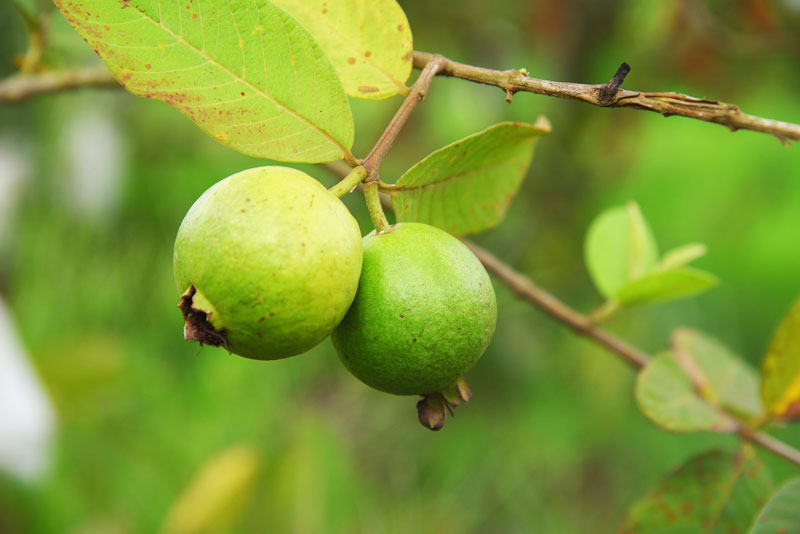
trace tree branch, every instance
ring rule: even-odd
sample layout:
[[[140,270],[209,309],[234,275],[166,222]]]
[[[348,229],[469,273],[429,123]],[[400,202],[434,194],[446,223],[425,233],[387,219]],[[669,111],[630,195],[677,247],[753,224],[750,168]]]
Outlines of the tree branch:
[[[651,357],[647,354],[596,325],[586,316],[572,309],[552,295],[534,284],[528,277],[516,271],[489,252],[471,242],[464,240],[466,244],[480,260],[490,273],[506,285],[518,296],[530,302],[547,314],[566,325],[579,335],[591,339],[622,358],[637,369],[644,367]]]
[[[523,70],[493,70],[460,63],[443,58],[445,63],[439,71],[440,75],[456,77],[501,88],[506,94],[506,100],[510,101],[514,93],[523,91],[543,95],[578,100],[601,107],[626,107],[654,111],[665,116],[676,115],[724,125],[733,131],[743,129],[775,135],[782,143],[800,140],[800,125],[763,118],[743,113],[737,106],[717,101],[697,98],[673,92],[643,92],[619,89],[619,82],[614,87],[618,74],[607,84],[587,84],[549,81],[531,77]],[[425,52],[415,51],[413,55],[414,68],[424,68],[434,57],[442,58]]]
[[[531,77],[523,70],[494,70],[455,62],[441,56],[424,52],[415,51],[413,55],[414,67],[423,69],[436,58],[436,63],[442,63],[435,74],[456,77],[501,88],[509,102],[516,92],[528,92],[543,95],[578,100],[601,107],[626,107],[654,111],[666,116],[676,115],[724,125],[733,131],[744,129],[773,135],[782,142],[800,141],[800,125],[745,114],[737,106],[712,100],[701,99],[673,92],[640,92],[618,88],[621,81],[616,74],[608,84],[587,84],[550,81]],[[38,95],[86,86],[118,86],[117,82],[104,66],[47,71],[36,74],[15,75],[0,81],[0,102],[16,102]],[[384,148],[373,156],[376,163],[380,163],[400,129],[388,129],[376,145]],[[415,98],[406,100],[393,121],[405,121],[421,96],[411,90]],[[383,138],[394,135],[389,140]],[[422,98],[427,87],[421,93]]]
[[[796,465],[800,466],[800,451],[794,448],[782,441],[764,432],[757,431],[743,424],[738,432],[741,437],[746,440],[756,444],[784,459]]]
[[[371,175],[376,175],[379,171],[383,161],[395,140],[418,103],[422,101],[434,77],[444,65],[446,60],[442,57],[437,55],[429,55],[428,60],[404,101],[362,164]]]
[[[90,86],[100,87],[119,86],[118,82],[103,64],[95,66],[46,71],[28,74],[17,74],[0,81],[0,103],[5,102],[11,103],[20,101],[37,95]]]
[[[508,101],[518,91],[579,100],[602,107],[631,107],[659,112],[666,116],[677,115],[725,125],[732,130],[743,129],[772,134],[783,142],[790,140],[800,141],[800,126],[744,114],[734,105],[700,99],[676,93],[647,93],[618,89],[629,69],[623,64],[608,84],[592,85],[542,80],[530,77],[522,70],[497,71],[454,62],[440,56],[414,51],[414,67],[424,69],[405,101],[364,162],[364,167],[372,173],[378,170],[389,149],[418,102],[422,100],[433,78],[438,74],[457,77],[499,87],[505,91]],[[570,328],[579,335],[594,341],[620,357],[635,368],[640,369],[648,362],[651,356],[594,324],[590,318],[572,309],[487,251],[470,242],[464,241],[487,269],[519,296]],[[99,65],[95,67],[77,68],[31,74],[18,74],[0,81],[0,102],[17,102],[36,95],[88,86],[119,86],[105,66]],[[800,467],[800,451],[770,435],[742,424],[737,432],[743,439],[751,441]],[[343,177],[348,173],[332,165],[329,169]]]
[[[592,323],[588,317],[570,308],[555,297],[537,286],[526,276],[512,268],[487,251],[471,242],[464,240],[465,244],[470,248],[490,272],[520,297],[528,301],[547,314],[568,326],[579,335],[590,339],[617,355],[635,368],[640,369],[650,360],[651,356]],[[800,467],[800,451],[764,432],[756,430],[743,422],[737,421],[738,427],[737,432],[740,437],[757,445]]]

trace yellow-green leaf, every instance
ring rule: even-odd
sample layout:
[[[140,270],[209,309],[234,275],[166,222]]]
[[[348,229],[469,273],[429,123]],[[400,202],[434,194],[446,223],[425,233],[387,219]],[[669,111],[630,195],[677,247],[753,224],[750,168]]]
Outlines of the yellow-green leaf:
[[[55,0],[56,4],[75,29],[97,53],[124,87],[134,94],[167,102],[192,120],[212,137],[246,154],[284,161],[321,162],[349,158],[353,139],[353,122],[347,98],[333,66],[308,32],[290,17],[265,0],[184,0],[169,2],[162,0]]]
[[[729,534],[734,532],[743,533],[750,527],[761,505],[771,492],[773,485],[770,475],[751,447],[745,446],[735,453],[713,451],[693,458],[661,481],[659,485],[632,508],[624,525],[620,530],[620,534]]]
[[[651,229],[644,218],[638,205],[634,201],[629,204],[609,209],[598,216],[591,225],[585,241],[585,256],[588,270],[601,294],[608,298],[613,298],[624,285],[643,276],[655,266],[658,256],[657,245]]]
[[[501,221],[529,168],[536,142],[541,135],[550,132],[550,124],[543,116],[534,124],[503,122],[444,147],[430,154],[400,177],[391,193],[392,207],[399,222],[420,222],[436,226],[455,235],[474,234],[496,225]]]
[[[211,458],[201,466],[189,484],[173,505],[164,524],[163,532],[169,534],[195,534],[215,532],[230,532],[237,523],[249,497],[261,463],[258,452],[249,445],[236,445],[225,450]]]
[[[764,358],[762,370],[763,377],[762,386],[762,396],[768,411],[776,417],[789,418],[800,416],[800,299],[798,299],[781,323],[774,335]]]
[[[299,22],[313,35],[335,67],[348,95],[357,98],[378,100],[388,98],[400,92],[407,92],[405,84],[412,70],[412,35],[404,12],[395,0],[271,0],[275,5],[284,10]]]

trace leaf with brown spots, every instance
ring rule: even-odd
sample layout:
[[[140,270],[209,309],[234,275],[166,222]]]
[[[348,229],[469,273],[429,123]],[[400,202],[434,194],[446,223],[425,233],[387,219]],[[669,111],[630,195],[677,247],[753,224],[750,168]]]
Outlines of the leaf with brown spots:
[[[665,429],[676,432],[695,432],[699,431],[732,432],[737,430],[738,422],[725,412],[732,412],[746,419],[758,417],[764,412],[758,393],[758,378],[755,372],[740,358],[710,336],[688,328],[680,328],[673,333],[673,351],[655,356],[638,375],[636,387],[636,398],[639,408],[652,422]]]
[[[497,225],[502,219],[529,169],[536,142],[540,136],[550,131],[550,125],[546,118],[540,117],[536,124],[503,122],[444,147],[430,154],[400,177],[391,191],[393,209],[399,222],[421,222],[436,226],[455,235],[473,234]]]
[[[771,492],[773,484],[769,474],[751,446],[745,445],[735,453],[714,451],[694,457],[661,481],[653,491],[642,499],[631,509],[620,534],[746,534],[759,510]]]
[[[124,87],[133,94],[165,101],[191,119],[207,133],[224,144],[249,155],[283,161],[322,162],[349,158],[353,140],[353,121],[348,101],[334,68],[314,39],[297,22],[265,0],[184,0],[169,2],[162,0],[54,0],[57,6],[76,30],[97,53]]]
[[[773,337],[763,361],[762,371],[763,375],[762,390],[762,397],[770,413],[779,418],[795,418],[800,417],[800,299],[798,299],[779,326]]]
[[[759,514],[750,533],[755,534],[795,534],[800,533],[800,478],[794,478],[778,490],[770,499]]]
[[[407,94],[405,84],[412,70],[412,35],[404,12],[395,0],[271,0],[275,5],[284,10],[304,26],[314,37],[331,60],[339,75],[348,95],[357,98],[376,100],[386,99],[398,93]]]

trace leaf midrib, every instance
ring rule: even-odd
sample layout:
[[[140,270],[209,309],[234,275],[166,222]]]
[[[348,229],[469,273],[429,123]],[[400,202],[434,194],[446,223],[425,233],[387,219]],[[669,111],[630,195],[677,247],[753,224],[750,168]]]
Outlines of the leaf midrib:
[[[142,15],[143,18],[166,32],[189,49],[194,51],[203,58],[223,71],[228,73],[235,79],[241,83],[251,88],[273,103],[280,109],[304,123],[313,130],[319,132],[331,143],[342,151],[342,156],[345,157],[349,154],[349,150],[334,138],[330,132],[314,124],[298,112],[287,107],[272,96],[246,79],[235,73],[229,68],[218,61],[203,50],[200,50],[170,29],[159,21],[156,21],[146,13],[140,9],[123,0],[118,0],[119,3],[123,3],[125,7],[132,9]],[[102,25],[84,18],[83,21],[95,25]],[[236,20],[232,13],[231,15],[236,25]]]
[[[340,32],[336,26],[327,23],[326,19],[314,16],[315,20],[320,20],[331,32],[336,34],[339,38],[347,44],[358,53],[359,56],[363,56],[361,49],[358,45],[352,42],[347,35]],[[369,58],[364,57],[364,61],[376,70],[383,74],[388,80],[395,84],[400,91],[405,91],[408,89],[406,85],[397,79],[378,64]],[[313,15],[315,13],[312,9],[307,9],[305,5],[300,6],[304,11]]]
[[[748,451],[743,448],[738,451],[737,455],[733,456],[734,465],[731,471],[731,475],[724,486],[722,497],[720,500],[718,509],[713,512],[712,519],[709,523],[704,532],[708,534],[712,534],[721,516],[727,505],[735,487],[744,471],[745,464],[749,462],[752,458],[752,452],[745,457]],[[741,461],[739,461],[738,453],[742,455]]]

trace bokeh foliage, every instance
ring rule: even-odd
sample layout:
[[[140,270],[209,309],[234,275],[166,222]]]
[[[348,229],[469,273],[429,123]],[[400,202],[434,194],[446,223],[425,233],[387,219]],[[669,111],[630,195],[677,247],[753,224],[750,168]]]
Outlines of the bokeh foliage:
[[[221,178],[246,167],[264,164],[220,146],[167,106],[114,91],[87,91],[44,98],[0,109],[0,140],[29,158],[31,176],[10,214],[12,229],[0,245],[0,294],[10,304],[26,345],[59,413],[59,434],[52,471],[38,484],[26,485],[0,475],[0,532],[153,532],[162,526],[174,504],[205,463],[237,444],[253,447],[261,460],[251,495],[236,526],[240,532],[607,532],[622,524],[628,508],[670,469],[712,446],[734,450],[733,437],[709,434],[678,436],[661,432],[637,412],[633,397],[634,373],[597,348],[577,338],[498,285],[498,331],[486,355],[468,377],[475,397],[436,436],[418,426],[412,400],[372,392],[345,373],[328,341],[306,355],[279,362],[253,362],[183,342],[171,271],[172,241],[183,214],[202,191]],[[533,122],[540,113],[549,116],[554,131],[539,141],[532,169],[504,222],[475,239],[580,309],[590,310],[602,303],[583,265],[582,241],[591,219],[608,207],[637,201],[664,250],[697,240],[708,245],[708,254],[696,263],[720,278],[720,286],[700,297],[620,312],[608,326],[654,353],[668,347],[668,332],[681,323],[709,333],[757,366],[775,327],[799,292],[800,155],[767,136],[636,111],[599,109],[572,102],[518,93],[509,107],[498,89],[438,78],[387,160],[381,175],[390,182],[433,150],[504,120]],[[756,114],[800,123],[797,39],[800,17],[789,2],[674,2],[606,0],[588,5],[576,2],[456,1],[403,1],[417,49],[440,52],[454,59],[497,68],[526,67],[534,77],[591,82],[605,82],[623,59],[634,66],[624,85],[633,89],[674,90],[731,101]],[[86,116],[110,122],[123,147],[114,162],[123,178],[103,209],[88,209],[81,199],[71,139]],[[400,102],[396,99],[383,102],[352,101],[356,125],[355,154],[363,157]],[[55,65],[92,62],[93,54],[62,19],[54,17],[51,60]],[[0,75],[11,72],[10,58],[25,49],[23,26],[6,2],[0,5]],[[778,483],[797,471],[762,454]],[[370,223],[359,197],[345,198],[366,233]],[[789,442],[800,443],[800,429],[789,427],[780,432]],[[301,165],[328,185],[334,182],[323,170]],[[89,191],[102,190],[99,172]]]

